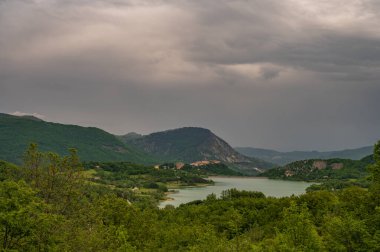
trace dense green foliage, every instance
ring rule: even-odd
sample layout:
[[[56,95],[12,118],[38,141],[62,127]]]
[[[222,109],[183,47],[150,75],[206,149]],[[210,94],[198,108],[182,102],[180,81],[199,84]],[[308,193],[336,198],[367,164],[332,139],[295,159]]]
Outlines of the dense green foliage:
[[[314,191],[324,190],[331,191],[340,190],[346,188],[354,186],[364,188],[368,188],[370,184],[370,182],[365,178],[361,178],[363,179],[357,179],[343,180],[333,179],[320,182],[322,183],[313,184],[305,190],[309,192]]]
[[[149,204],[137,203],[133,201],[133,196],[108,186],[102,186],[87,179],[74,151],[64,158],[52,153],[41,153],[33,146],[27,151],[24,164],[20,171],[1,174],[3,180],[0,184],[0,236],[2,249],[6,251],[16,250],[27,251],[380,251],[380,144],[376,145],[374,158],[376,162],[371,167],[370,190],[352,187],[334,192],[318,191],[295,197],[276,198],[266,197],[261,193],[232,190],[225,191],[220,198],[210,194],[205,201],[196,201],[174,208],[169,206],[161,210]],[[147,168],[130,167],[130,175]],[[123,168],[110,166],[107,172],[118,172]],[[127,163],[124,168],[129,169]]]
[[[372,152],[372,146],[367,146],[369,147],[365,147],[354,149],[350,149],[338,151],[321,152],[317,151],[303,151],[281,152],[273,150],[256,148],[248,147],[240,147],[234,148],[239,152],[245,155],[250,157],[254,157],[276,164],[281,165],[285,165],[299,160],[314,159],[331,159],[335,158],[348,159],[359,160],[364,157],[370,155]]]
[[[66,125],[55,123],[46,122],[35,118],[13,116],[0,113],[0,159],[20,164],[22,163],[22,156],[23,152],[31,142],[37,143],[42,150],[49,151],[53,151],[61,155],[65,153],[68,148],[76,148],[82,160],[103,161],[122,161],[145,162],[152,161],[148,155],[137,150],[130,146],[127,146],[113,135],[94,127],[83,127],[72,125]]]
[[[234,169],[238,172],[250,175],[254,175],[258,173],[254,168],[257,167],[263,169],[275,167],[273,164],[256,158],[247,157],[235,151],[230,145],[207,129],[194,127],[185,127],[177,129],[154,133],[144,136],[140,136],[133,133],[120,137],[124,142],[156,157],[171,162],[181,161],[187,163],[203,160],[218,160],[230,165],[230,167]]]
[[[5,180],[10,177],[15,177],[20,176],[21,170],[19,167],[10,163],[3,161],[0,160],[0,182]]]

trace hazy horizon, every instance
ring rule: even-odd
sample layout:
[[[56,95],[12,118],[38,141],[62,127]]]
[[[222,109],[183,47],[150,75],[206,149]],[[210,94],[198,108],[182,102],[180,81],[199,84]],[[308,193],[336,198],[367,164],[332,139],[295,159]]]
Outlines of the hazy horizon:
[[[297,0],[238,1],[134,0],[82,0],[72,1],[44,0],[0,1],[0,110],[5,113],[36,114],[48,121],[97,127],[118,135],[135,132],[144,134],[187,126],[208,128],[234,146],[246,146],[284,151],[303,150],[326,151],[357,148],[372,145],[380,138],[380,25],[380,2],[375,0],[344,0],[325,1]]]

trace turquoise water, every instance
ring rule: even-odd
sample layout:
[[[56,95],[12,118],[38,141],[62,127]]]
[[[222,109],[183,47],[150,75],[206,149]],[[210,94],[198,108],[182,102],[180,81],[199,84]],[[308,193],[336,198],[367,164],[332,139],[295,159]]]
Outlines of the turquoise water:
[[[273,180],[265,178],[239,177],[209,177],[216,183],[213,185],[202,187],[190,187],[178,189],[178,192],[169,194],[169,197],[174,199],[161,202],[159,207],[164,207],[168,205],[178,206],[183,203],[187,203],[192,201],[205,199],[208,195],[213,193],[219,196],[223,190],[234,188],[240,190],[257,191],[261,191],[267,196],[279,197],[295,195],[299,195],[305,193],[305,189],[313,183],[295,181]]]

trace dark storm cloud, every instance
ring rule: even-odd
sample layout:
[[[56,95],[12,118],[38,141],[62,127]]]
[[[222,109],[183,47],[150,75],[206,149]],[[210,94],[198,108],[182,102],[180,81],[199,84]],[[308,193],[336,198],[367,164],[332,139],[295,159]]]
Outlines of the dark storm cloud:
[[[286,149],[331,149],[371,144],[380,137],[380,118],[378,114],[380,87],[380,6],[378,1],[339,0],[329,1],[293,0],[242,1],[128,0],[75,0],[70,1],[30,0],[0,1],[0,107],[2,112],[35,113],[46,116],[46,120],[97,126],[115,133],[134,131],[146,133],[153,131],[190,125],[210,128],[233,144]]]

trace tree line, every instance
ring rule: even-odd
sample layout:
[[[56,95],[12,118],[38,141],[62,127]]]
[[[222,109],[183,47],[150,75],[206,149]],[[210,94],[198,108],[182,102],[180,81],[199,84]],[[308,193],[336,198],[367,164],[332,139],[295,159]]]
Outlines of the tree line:
[[[103,185],[89,179],[74,149],[66,156],[60,156],[54,153],[40,152],[36,145],[31,145],[25,154],[23,166],[17,166],[0,161],[0,235],[2,251],[380,251],[380,141],[374,148],[374,163],[369,166],[369,189],[353,186],[334,191],[319,190],[296,196],[279,198],[267,197],[259,192],[240,191],[233,189],[223,192],[219,198],[212,194],[202,201],[194,201],[176,208],[168,206],[164,209],[159,209],[153,204],[142,204],[130,191],[116,190],[110,185]]]

